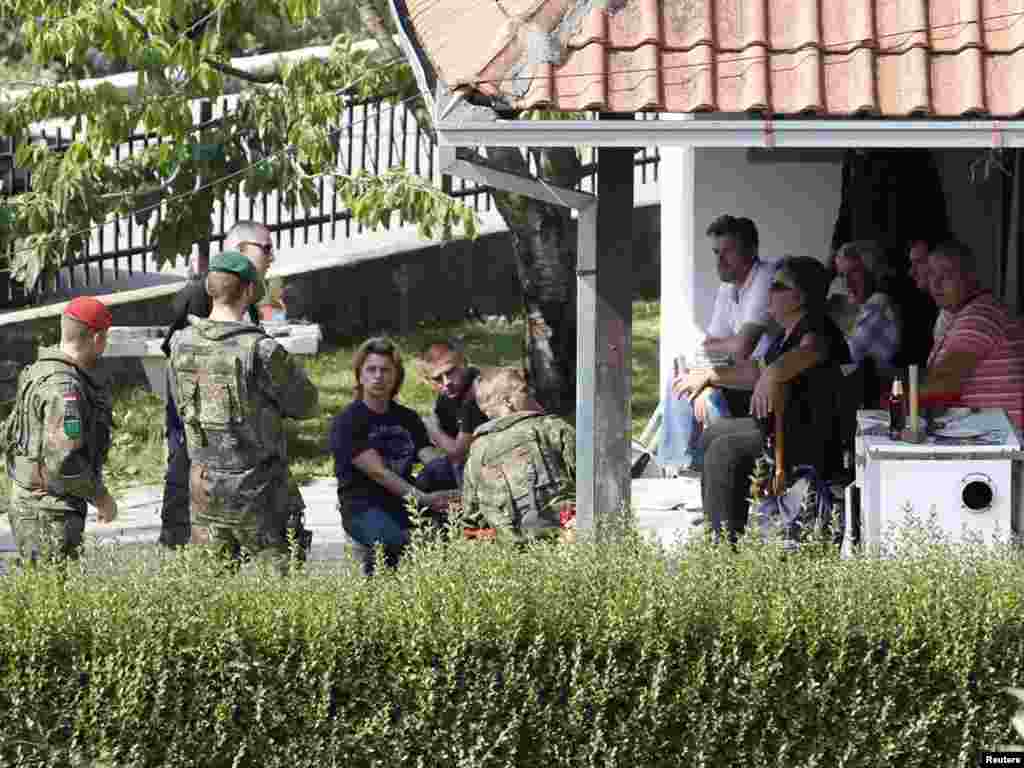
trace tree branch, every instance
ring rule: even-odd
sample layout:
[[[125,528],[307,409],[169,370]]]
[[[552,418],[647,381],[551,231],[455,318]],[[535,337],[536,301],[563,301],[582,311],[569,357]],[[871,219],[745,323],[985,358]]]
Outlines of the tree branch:
[[[372,3],[367,0],[357,3],[360,18],[366,29],[378,44],[380,50],[387,59],[402,58],[402,52],[396,44],[383,19]]]
[[[261,75],[248,72],[209,58],[204,57],[203,62],[207,64],[212,68],[227,76],[246,82],[259,85],[278,84],[282,84],[283,80],[278,72]]]

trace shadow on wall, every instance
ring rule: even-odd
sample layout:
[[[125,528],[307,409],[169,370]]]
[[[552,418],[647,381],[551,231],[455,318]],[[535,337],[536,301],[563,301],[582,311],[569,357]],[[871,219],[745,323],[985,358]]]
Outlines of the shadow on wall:
[[[286,298],[289,318],[306,318],[322,325],[326,333],[333,336],[358,337],[380,332],[405,333],[424,321],[459,322],[475,311],[481,315],[511,315],[522,311],[522,301],[511,233],[505,232],[481,236],[476,242],[458,241],[436,245],[342,268],[328,269],[287,277]],[[634,209],[633,293],[636,299],[658,300],[660,288],[660,206],[654,205]]]

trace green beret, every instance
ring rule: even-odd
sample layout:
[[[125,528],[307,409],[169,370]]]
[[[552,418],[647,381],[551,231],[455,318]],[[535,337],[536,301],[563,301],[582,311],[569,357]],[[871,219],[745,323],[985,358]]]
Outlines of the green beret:
[[[258,272],[250,260],[238,251],[230,250],[219,253],[211,259],[209,266],[209,272],[219,272],[235,274],[243,281],[253,283],[259,280]]]

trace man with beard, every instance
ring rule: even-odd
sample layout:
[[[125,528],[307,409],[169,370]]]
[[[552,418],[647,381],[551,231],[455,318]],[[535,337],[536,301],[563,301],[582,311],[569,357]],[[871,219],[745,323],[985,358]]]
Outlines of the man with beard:
[[[698,360],[690,361],[691,366],[699,368],[707,364],[731,364],[750,359],[758,344],[768,323],[767,306],[774,265],[761,261],[758,256],[759,238],[756,226],[750,219],[725,214],[717,218],[707,229],[721,282],[716,298],[712,318],[698,354]],[[687,370],[676,370],[662,401],[664,424],[656,454],[670,476],[680,470],[699,472],[703,462],[700,438],[701,430],[719,418],[748,415],[750,402],[749,393],[712,387],[703,390],[691,400],[683,396],[679,383],[686,380]]]
[[[431,343],[423,353],[422,364],[423,371],[438,395],[433,416],[425,420],[428,435],[433,444],[445,454],[427,464],[417,478],[416,487],[426,492],[455,489],[461,486],[462,472],[476,428],[488,420],[478,406],[475,393],[479,372],[477,368],[468,366],[461,344],[453,340]]]

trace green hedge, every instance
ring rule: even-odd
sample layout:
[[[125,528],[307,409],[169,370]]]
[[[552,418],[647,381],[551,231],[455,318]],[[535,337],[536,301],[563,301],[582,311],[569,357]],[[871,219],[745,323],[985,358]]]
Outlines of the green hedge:
[[[538,545],[522,552],[493,542],[421,547],[397,572],[366,581],[347,568],[312,568],[283,580],[259,571],[223,578],[197,552],[169,557],[147,549],[93,550],[66,571],[41,569],[0,578],[0,764],[71,766],[516,766],[973,766],[978,748],[1014,742],[1012,701],[1001,689],[1024,682],[1024,570],[1014,550],[915,545],[901,560],[843,559],[809,550],[787,558],[772,546],[744,545],[737,552],[700,543],[670,552],[630,537],[617,544]]]

